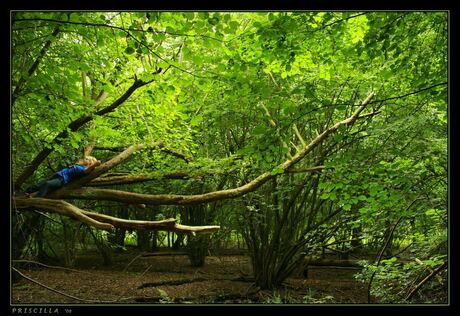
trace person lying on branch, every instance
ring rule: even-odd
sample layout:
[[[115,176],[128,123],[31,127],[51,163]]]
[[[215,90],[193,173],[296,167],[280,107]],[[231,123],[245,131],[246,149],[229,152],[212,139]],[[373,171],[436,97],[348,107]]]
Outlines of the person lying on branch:
[[[40,182],[27,187],[25,191],[20,193],[15,196],[40,197],[44,197],[50,192],[55,190],[76,179],[83,175],[88,174],[102,163],[93,156],[86,156],[79,160],[73,165],[67,168],[65,168],[57,172],[50,177]]]

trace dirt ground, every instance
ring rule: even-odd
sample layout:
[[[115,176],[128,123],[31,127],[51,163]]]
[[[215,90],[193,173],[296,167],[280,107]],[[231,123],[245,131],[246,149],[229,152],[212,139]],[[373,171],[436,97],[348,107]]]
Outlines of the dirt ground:
[[[288,279],[281,287],[273,291],[259,290],[251,280],[251,270],[249,258],[243,255],[230,255],[208,256],[203,267],[197,268],[191,267],[187,255],[142,256],[142,253],[131,252],[115,255],[113,266],[103,266],[101,256],[94,254],[88,254],[77,258],[74,269],[41,266],[34,264],[13,265],[25,276],[48,287],[48,289],[24,278],[11,287],[11,304],[158,304],[162,303],[189,304],[282,304],[306,304],[339,303],[354,304],[367,303],[366,285],[355,280],[353,275],[358,270],[349,268],[319,267],[310,267],[307,279],[301,274]]]

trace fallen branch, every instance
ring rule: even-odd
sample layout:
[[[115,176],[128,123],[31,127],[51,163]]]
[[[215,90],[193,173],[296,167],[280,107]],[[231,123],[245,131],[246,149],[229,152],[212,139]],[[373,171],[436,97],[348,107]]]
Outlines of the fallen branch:
[[[110,301],[91,300],[79,298],[52,288],[33,279],[27,276],[12,266],[12,270],[19,274],[22,277],[28,280],[33,283],[38,285],[49,290],[53,292],[64,296],[75,300],[83,302],[96,303],[110,303]]]
[[[144,283],[137,288],[141,289],[149,287],[154,287],[168,285],[180,285],[189,283],[198,282],[208,281],[208,279],[199,277],[200,278],[186,279],[174,280],[162,281],[154,282]]]
[[[188,253],[186,252],[172,251],[174,252],[166,252],[162,251],[160,252],[144,253],[139,256],[144,257],[152,257],[165,256],[169,256],[188,255]]]
[[[424,262],[417,258],[415,258],[416,263],[418,263],[420,265],[425,266],[426,270],[427,268],[430,273],[431,273],[435,270],[432,269],[424,263]],[[438,275],[436,275],[437,278],[439,282],[442,282],[442,278]]]
[[[47,268],[64,270],[69,271],[94,275],[96,274],[91,272],[79,270],[58,266],[52,266],[48,265],[35,261],[20,259],[22,260],[11,260],[11,262],[16,263],[25,263],[37,265],[42,266]]]
[[[305,265],[308,266],[327,266],[346,267],[363,267],[359,263],[360,260],[351,260],[329,259],[324,259],[307,257],[303,260],[305,260]]]
[[[154,287],[168,285],[179,285],[196,282],[212,281],[217,280],[221,281],[224,280],[235,282],[254,282],[254,278],[250,277],[238,276],[240,277],[230,278],[206,278],[200,277],[189,279],[170,280],[144,283],[137,288],[141,289],[149,287]]]
[[[425,278],[409,293],[405,299],[406,301],[412,298],[415,293],[427,282],[433,277],[443,270],[443,269],[447,267],[447,261],[443,263],[443,264],[433,271]]]

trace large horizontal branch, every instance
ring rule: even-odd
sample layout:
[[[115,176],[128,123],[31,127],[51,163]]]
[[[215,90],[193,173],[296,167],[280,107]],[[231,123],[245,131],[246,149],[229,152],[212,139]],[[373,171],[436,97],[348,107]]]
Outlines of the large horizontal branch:
[[[250,182],[240,187],[195,195],[184,195],[164,194],[154,195],[128,192],[116,190],[92,188],[72,188],[72,190],[64,188],[52,193],[49,197],[58,198],[89,199],[94,200],[105,200],[116,201],[124,203],[140,204],[141,203],[157,205],[187,205],[204,203],[239,197],[255,190],[278,174],[287,173],[291,167],[302,159],[325,139],[343,125],[352,125],[359,117],[361,113],[375,94],[371,93],[352,115],[348,118],[338,122],[319,135],[294,155],[292,159],[286,161],[277,167],[281,172],[273,173],[269,170]]]
[[[95,168],[91,173],[76,180],[63,189],[71,190],[72,188],[80,186],[94,179],[130,158],[132,154],[147,147],[162,147],[163,143],[160,141],[147,145],[143,144],[138,144],[130,146],[121,153],[117,155],[108,161]]]
[[[207,234],[217,232],[221,226],[189,226],[176,223],[176,219],[172,218],[164,220],[155,221],[139,220],[129,220],[83,210],[67,202],[61,200],[57,200],[40,198],[14,198],[14,204],[17,209],[24,209],[32,210],[38,208],[49,212],[56,213],[66,216],[87,224],[96,228],[111,231],[115,228],[142,230],[159,230],[187,234]]]
[[[198,234],[207,234],[217,232],[220,228],[220,226],[191,226],[179,224],[176,223],[174,227],[170,230],[176,233],[191,234],[193,235]]]
[[[19,209],[36,208],[60,214],[69,217],[73,218],[79,221],[87,224],[96,228],[110,231],[114,229],[113,225],[109,223],[104,223],[94,219],[84,214],[83,214],[82,210],[69,203],[65,201],[59,200],[55,200],[40,198],[14,198],[14,207]]]
[[[100,214],[82,210],[82,213],[92,218],[101,222],[109,223],[118,228],[128,229],[147,230],[160,230],[173,232],[187,234],[207,234],[217,232],[220,228],[220,226],[190,226],[178,224],[176,223],[176,219],[172,218],[164,220],[157,221],[135,220],[130,220],[122,219],[102,214]]]
[[[172,229],[176,223],[176,219],[172,218],[164,220],[157,221],[137,220],[132,220],[122,219],[108,215],[91,212],[89,211],[81,210],[82,213],[91,218],[100,222],[108,223],[112,225],[117,228],[125,229],[148,230],[154,230],[163,228],[168,229]]]
[[[101,116],[113,111],[122,104],[139,88],[153,81],[145,82],[141,80],[135,80],[133,84],[128,88],[124,94],[108,106],[96,112],[92,115],[86,115],[82,116],[68,124],[66,128],[57,135],[48,145],[60,144],[63,140],[69,136],[69,131],[74,132],[87,123],[93,120],[94,116]],[[52,145],[41,150],[28,166],[24,170],[14,182],[14,186],[15,190],[19,190],[23,183],[36,171],[39,166],[48,156],[53,150]]]
[[[100,177],[86,183],[85,186],[89,186],[93,187],[98,186],[123,185],[128,184],[139,183],[156,180],[178,180],[199,179],[203,179],[207,177],[213,177],[217,175],[211,172],[201,173],[191,173],[184,171],[179,171],[175,172],[160,172],[147,175],[132,175],[128,174],[118,175],[113,175],[105,177]],[[323,166],[315,166],[315,167],[291,170],[285,171],[288,173],[313,173],[322,171],[325,167]],[[217,174],[227,174],[229,173],[224,171]]]
[[[166,147],[163,147],[159,149],[161,150],[161,151],[168,154],[183,160],[187,162],[189,162],[193,161],[193,157],[188,156],[182,153],[170,148]],[[120,152],[126,149],[128,147],[126,146],[117,146],[113,147],[101,146],[96,146],[95,145],[94,150],[102,150],[116,152]]]
[[[189,174],[188,172],[178,171],[179,172],[162,173],[146,175],[117,175],[97,178],[85,184],[85,186],[101,186],[118,185],[127,184],[140,183],[154,180],[171,179],[179,180],[194,179],[202,179],[205,175],[201,174],[195,175]]]

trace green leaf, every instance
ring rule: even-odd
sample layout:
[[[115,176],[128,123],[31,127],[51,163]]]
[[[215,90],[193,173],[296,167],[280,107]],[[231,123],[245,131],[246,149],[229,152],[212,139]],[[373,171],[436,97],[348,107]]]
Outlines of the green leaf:
[[[284,173],[284,170],[281,168],[276,168],[272,170],[271,173],[272,175],[276,175]]]
[[[336,193],[335,192],[331,192],[329,195],[329,199],[333,201],[337,199]]]
[[[125,49],[125,53],[128,54],[132,54],[136,51],[135,50],[133,47],[129,46]]]

